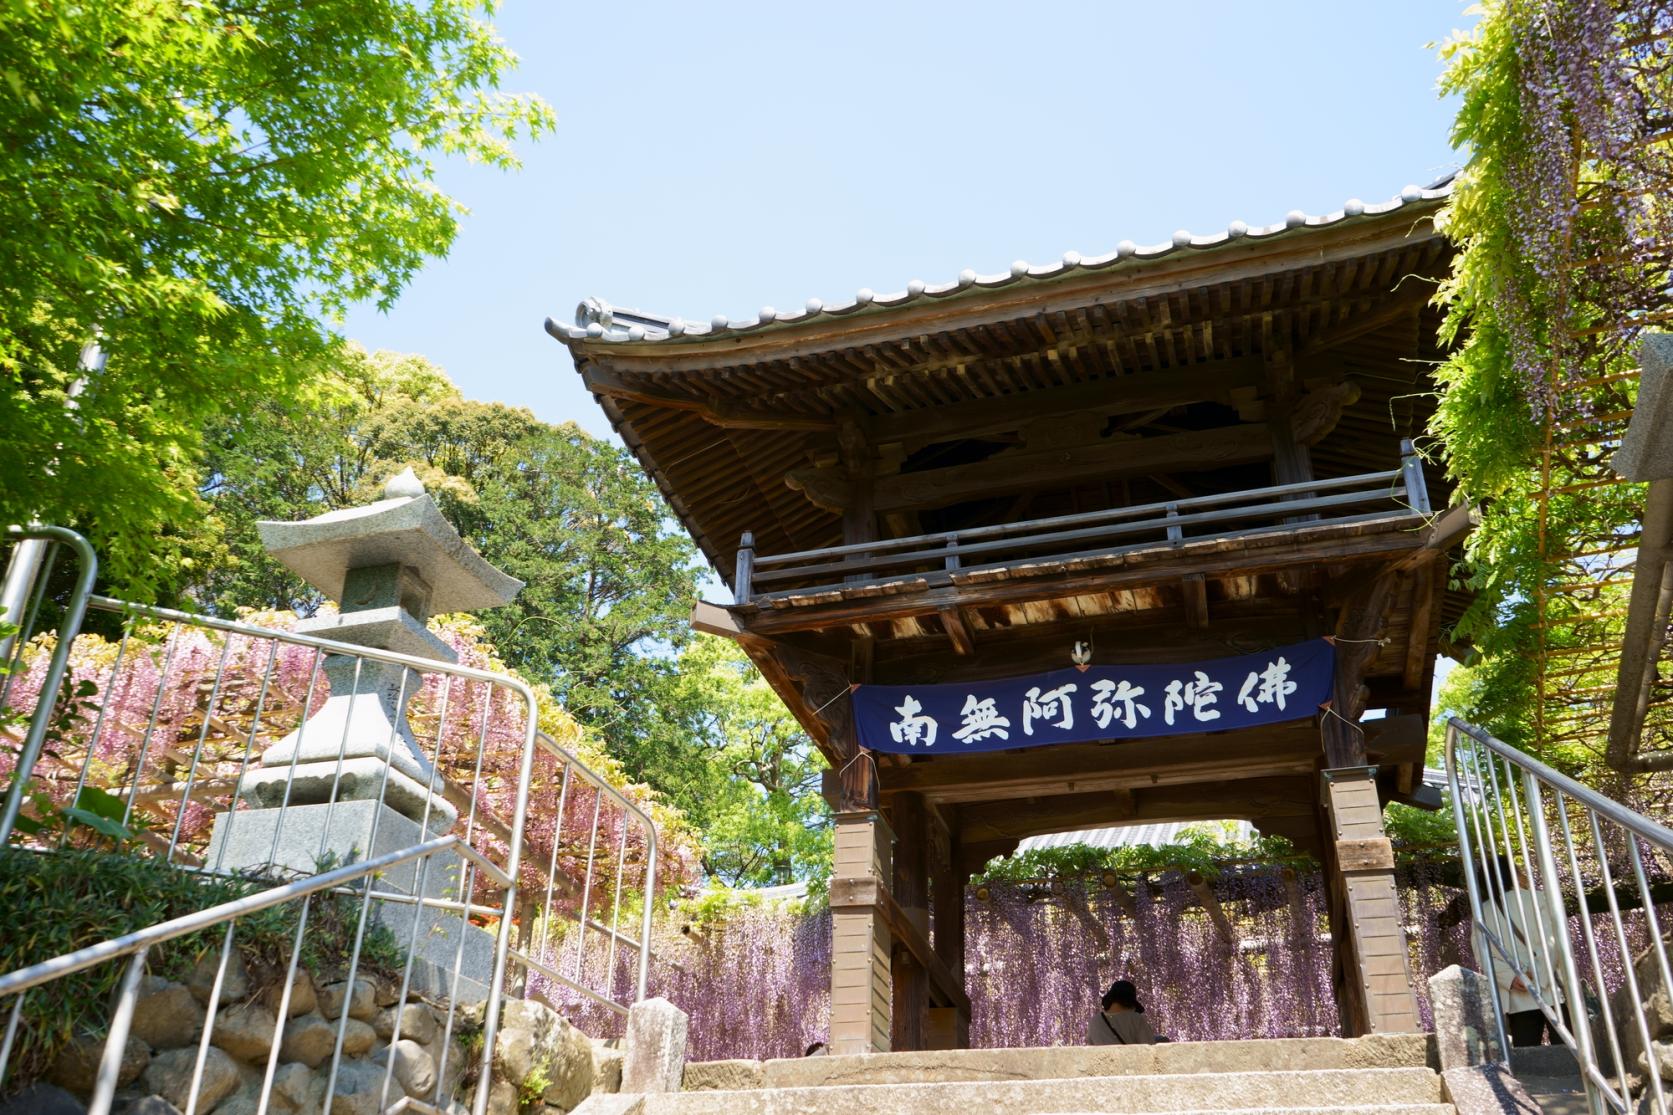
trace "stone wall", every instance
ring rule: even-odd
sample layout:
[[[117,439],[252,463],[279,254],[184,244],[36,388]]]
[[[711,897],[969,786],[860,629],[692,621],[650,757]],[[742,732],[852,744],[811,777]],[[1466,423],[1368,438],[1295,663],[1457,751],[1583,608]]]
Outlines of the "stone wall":
[[[409,994],[403,1002],[393,981],[362,977],[351,981],[321,982],[299,970],[286,1002],[280,986],[257,987],[236,955],[228,969],[204,1060],[196,1110],[203,1115],[255,1115],[276,1038],[278,1049],[268,1111],[277,1114],[328,1109],[332,1115],[373,1115],[407,1095],[461,1114],[469,1109],[482,1061],[483,1005],[452,1009],[445,1001]],[[594,1041],[543,1003],[510,999],[502,1007],[489,1094],[489,1115],[559,1115],[575,1108],[594,1092],[619,1089],[622,1058],[615,1041]],[[218,957],[210,957],[184,982],[144,976],[119,1076],[115,1111],[141,1115],[171,1115],[186,1109],[202,1042]],[[72,1044],[57,1058],[45,1081],[0,1103],[0,1115],[79,1112],[94,1088],[104,1041],[90,1038]],[[333,1085],[329,1081],[341,1030],[341,1051]],[[326,1105],[328,1083],[335,1093]]]
[[[1623,985],[1610,997],[1609,1008],[1612,1014],[1626,1068],[1638,1079],[1640,1095],[1649,1092],[1647,1074],[1654,1071],[1662,1081],[1664,1094],[1673,1095],[1673,998],[1661,975],[1659,960],[1652,946],[1638,953],[1634,961],[1634,970],[1651,1043],[1647,1052],[1638,1024],[1629,987]],[[1592,1026],[1594,1038],[1601,1048],[1607,1048],[1607,1030],[1598,1019]],[[1669,940],[1666,946],[1673,955],[1673,940]]]

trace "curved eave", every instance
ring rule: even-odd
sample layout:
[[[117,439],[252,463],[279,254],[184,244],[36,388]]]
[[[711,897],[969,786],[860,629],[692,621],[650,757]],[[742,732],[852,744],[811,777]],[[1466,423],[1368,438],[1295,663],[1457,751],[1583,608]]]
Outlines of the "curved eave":
[[[1180,231],[1167,243],[1143,247],[1125,241],[1112,253],[1088,258],[1069,252],[1063,259],[1042,265],[1016,264],[1006,273],[985,276],[966,269],[952,283],[930,284],[914,281],[906,290],[878,295],[866,289],[847,301],[829,304],[813,298],[801,309],[783,313],[767,308],[753,321],[733,322],[720,316],[707,323],[693,323],[589,300],[579,308],[575,326],[547,319],[544,327],[578,357],[601,357],[620,365],[643,362],[671,369],[717,367],[784,355],[787,350],[815,351],[912,335],[932,326],[939,331],[1014,318],[1020,312],[1059,310],[1191,284],[1197,273],[1220,280],[1241,263],[1258,271],[1328,259],[1334,251],[1353,253],[1375,250],[1375,240],[1407,241],[1438,233],[1417,226],[1431,219],[1452,192],[1449,180],[1427,190],[1409,186],[1400,197],[1380,205],[1350,205],[1322,217],[1292,213],[1284,222],[1254,229],[1236,223],[1224,232],[1203,237]]]

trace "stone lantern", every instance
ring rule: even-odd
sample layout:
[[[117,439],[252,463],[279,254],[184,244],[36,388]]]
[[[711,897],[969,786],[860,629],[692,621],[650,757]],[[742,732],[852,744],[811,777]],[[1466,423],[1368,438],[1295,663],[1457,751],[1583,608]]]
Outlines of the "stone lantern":
[[[491,566],[457,534],[409,468],[388,482],[382,500],[363,507],[331,512],[300,522],[258,522],[263,545],[281,563],[341,605],[338,614],[306,620],[296,627],[297,632],[443,662],[456,661],[453,650],[426,629],[425,620],[432,614],[481,610],[509,603],[524,584]],[[423,681],[419,675],[397,665],[333,654],[324,664],[332,695],[317,713],[261,755],[261,768],[244,777],[238,792],[253,804],[273,808],[288,800],[293,805],[352,800],[378,800],[415,822],[425,818],[432,835],[448,830],[457,814],[432,788],[431,761],[406,720],[405,705]]]
[[[458,811],[446,801],[426,746],[414,736],[404,708],[424,680],[419,670],[350,655],[328,655],[323,668],[330,696],[304,723],[265,750],[239,783],[236,797],[246,805],[216,816],[205,864],[216,871],[313,873],[326,861],[342,863],[396,851],[448,832]],[[297,632],[439,662],[454,662],[455,653],[424,626],[429,615],[492,608],[510,602],[524,584],[491,566],[459,536],[409,468],[388,482],[380,501],[298,522],[258,522],[262,542],[275,558],[340,605],[339,613],[298,623]],[[456,947],[445,939],[460,923],[447,906],[379,903],[376,916],[402,940],[416,939],[418,987],[438,990],[447,987]],[[424,866],[410,862],[379,876],[378,889],[442,901],[459,899],[461,866],[456,856]],[[472,928],[462,945],[463,997],[484,993],[492,961],[492,936]]]

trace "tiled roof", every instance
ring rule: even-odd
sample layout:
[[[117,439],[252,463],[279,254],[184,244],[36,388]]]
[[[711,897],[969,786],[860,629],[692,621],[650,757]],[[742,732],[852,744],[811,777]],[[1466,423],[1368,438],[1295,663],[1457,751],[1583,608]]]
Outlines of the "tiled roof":
[[[592,297],[578,305],[573,326],[547,319],[546,330],[560,340],[584,342],[665,342],[694,341],[784,327],[823,317],[839,317],[896,308],[923,300],[949,299],[971,291],[994,290],[1022,283],[1047,281],[1082,271],[1098,271],[1155,260],[1180,253],[1219,249],[1243,240],[1254,241],[1297,235],[1355,220],[1382,216],[1407,206],[1442,200],[1450,195],[1453,178],[1450,174],[1427,187],[1409,185],[1389,201],[1373,204],[1350,198],[1341,209],[1320,216],[1293,210],[1277,223],[1256,227],[1236,220],[1223,231],[1201,235],[1180,229],[1166,242],[1145,247],[1123,239],[1112,252],[1090,257],[1071,251],[1059,259],[1038,265],[1016,260],[1006,272],[985,275],[965,268],[953,281],[933,284],[913,279],[902,292],[880,293],[864,288],[848,299],[830,302],[810,297],[802,307],[782,310],[765,306],[753,320],[733,321],[719,314],[707,322],[689,322],[680,318],[614,306]]]

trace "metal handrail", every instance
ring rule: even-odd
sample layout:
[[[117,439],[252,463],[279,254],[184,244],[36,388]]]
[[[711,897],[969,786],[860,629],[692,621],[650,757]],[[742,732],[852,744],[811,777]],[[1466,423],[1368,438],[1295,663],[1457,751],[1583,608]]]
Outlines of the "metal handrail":
[[[522,679],[444,662],[292,632],[278,631],[257,626],[148,605],[141,605],[96,595],[90,599],[90,606],[131,616],[137,615],[313,648],[321,656],[332,653],[402,666],[419,673],[439,673],[483,682],[512,690],[524,703],[525,712],[524,733],[510,833],[503,868],[510,880],[506,886],[507,914],[495,935],[494,962],[489,981],[488,1002],[496,1005],[502,997],[511,947],[512,921],[508,911],[515,910],[519,869],[522,859],[539,706],[534,692]],[[492,1049],[500,1022],[496,1008],[485,1015],[483,1034],[485,1043]],[[480,1091],[475,1115],[483,1115],[487,1092]]]
[[[35,722],[45,725],[68,672],[70,650],[87,607],[124,615],[124,632],[104,690],[110,691],[120,671],[136,621],[172,624],[177,633],[194,628],[268,643],[265,671],[248,679],[260,685],[248,731],[238,728],[243,760],[234,753],[214,758],[214,762],[232,762],[239,771],[199,781],[199,763],[228,670],[232,641],[224,641],[212,684],[207,686],[207,706],[198,708],[203,720],[183,778],[167,779],[167,798],[178,799],[182,818],[187,800],[203,800],[191,791],[211,786],[236,793],[251,760],[281,644],[312,652],[307,692],[300,704],[305,726],[325,658],[342,655],[355,660],[355,686],[359,684],[361,663],[384,663],[402,668],[402,696],[408,695],[409,678],[445,674],[449,683],[438,690],[438,709],[433,744],[431,794],[466,795],[459,809],[463,831],[318,874],[129,934],[0,977],[0,998],[15,996],[0,1042],[0,1081],[5,1074],[22,1016],[23,999],[33,988],[111,959],[130,958],[110,1022],[114,1039],[106,1045],[93,1112],[108,1109],[125,1028],[129,1027],[147,952],[168,940],[226,923],[219,975],[210,1001],[211,1024],[204,1026],[196,1072],[200,1076],[233,940],[234,921],[245,914],[289,901],[303,901],[303,923],[311,896],[329,893],[360,898],[361,916],[350,973],[354,973],[373,901],[457,914],[461,927],[474,915],[497,920],[492,968],[486,982],[490,1008],[483,1019],[483,1046],[492,1051],[500,1011],[491,1009],[507,994],[525,994],[507,985],[512,963],[550,979],[623,1016],[629,1003],[646,998],[659,841],[655,820],[567,749],[539,730],[539,710],[533,689],[518,678],[466,666],[228,619],[92,595],[92,580],[97,563],[90,547],[72,532],[50,527],[25,532],[13,526],[12,537],[48,537],[73,548],[82,556],[82,572],[66,618],[54,628],[57,639],[38,694]],[[518,778],[508,820],[503,805],[492,806],[469,789],[442,779],[443,726],[458,719],[448,717],[448,696],[457,682],[498,686],[524,714],[518,731],[499,750]],[[549,789],[557,789],[557,769],[562,773],[562,789],[557,796],[558,831],[551,843],[549,865],[543,848],[535,857],[525,846],[536,755],[555,763]],[[146,754],[159,724],[157,709],[167,685],[177,636],[172,634],[162,659],[157,699],[148,721],[119,731],[140,733],[131,774],[108,794],[134,807],[141,794]],[[564,942],[574,941],[574,972],[559,972],[559,961],[534,949],[513,948],[519,913],[529,932],[538,924],[548,933],[565,918],[580,929]],[[559,865],[559,853],[564,845],[564,804],[572,784],[593,789],[576,822],[585,826],[591,811],[591,835],[581,834],[587,845],[587,862]],[[644,868],[645,895],[636,936],[621,915],[631,828],[642,829],[642,858],[636,855],[632,869]],[[422,881],[433,857],[444,853],[462,860],[463,878],[457,900],[425,895]],[[370,881],[381,871],[419,861],[416,892],[406,895]],[[89,779],[90,762],[108,709],[101,705],[71,794],[80,795]],[[638,953],[631,997],[613,990],[617,953]],[[606,985],[601,990],[587,987],[587,933],[597,934],[594,959],[605,959]],[[463,955],[462,933],[450,962],[453,983],[448,983],[448,1029],[452,1024]],[[407,964],[399,995],[405,998],[413,973],[421,922],[416,916],[408,933]],[[482,700],[482,721],[475,731],[475,761],[479,779],[489,731],[490,700]],[[32,561],[27,589],[31,615],[37,613],[45,577],[42,561]],[[21,763],[13,773],[12,795],[19,797],[33,775],[33,762]],[[595,874],[606,870],[606,857],[614,858],[614,900]],[[403,1110],[438,1110],[439,1092],[432,1102],[411,1098],[402,1102]],[[611,839],[601,839],[606,809],[622,817]],[[178,818],[166,845],[167,860],[173,862],[182,834]],[[473,880],[497,892],[497,899],[472,897]],[[271,1087],[279,1042],[275,1040],[263,1089]],[[492,836],[491,857],[472,845],[479,835]],[[343,1053],[341,1032],[331,1066],[333,1081]],[[183,868],[218,874],[218,862]],[[302,933],[299,925],[290,968],[297,964]],[[478,1089],[475,1111],[481,1115],[487,1092]],[[228,804],[228,817],[241,817],[235,799]],[[545,872],[544,882],[524,876],[523,871]],[[288,781],[278,817],[290,801]],[[575,912],[568,907],[578,892],[581,905]],[[428,804],[419,829],[428,828]],[[545,886],[544,908],[535,896]],[[197,1080],[193,1081],[191,1102],[196,1104]],[[154,846],[161,857],[164,846],[159,838]],[[561,965],[569,969],[570,958],[566,955]],[[278,847],[278,830],[274,829],[274,847]]]
[[[88,601],[93,609],[190,625],[310,648],[322,654],[339,654],[403,666],[416,671],[449,675],[512,688],[526,703],[530,744],[525,750],[519,778],[518,798],[511,833],[516,839],[507,841],[514,851],[504,868],[515,877],[520,861],[533,754],[537,750],[544,751],[564,764],[566,783],[571,772],[614,802],[637,821],[646,834],[646,893],[640,938],[630,946],[638,953],[634,1002],[648,997],[650,941],[654,903],[649,896],[653,893],[659,846],[654,821],[570,751],[538,729],[535,694],[524,682],[512,677],[461,665],[304,634],[148,605],[141,605],[96,595]],[[514,961],[527,968],[526,958],[510,947],[509,931],[499,934],[502,951],[496,962],[495,979],[502,979],[508,963]],[[584,945],[587,918],[579,918],[582,929],[580,945]],[[611,1001],[611,1009],[625,1015],[626,1007]],[[590,855],[586,877],[590,884],[592,864]],[[611,929],[612,950],[618,934]],[[582,989],[589,997],[598,998],[596,993]],[[547,906],[552,897],[548,887]]]
[[[214,1027],[214,1009],[218,1003],[226,974],[234,923],[244,916],[374,877],[396,866],[445,854],[457,855],[479,866],[493,865],[456,835],[446,835],[353,864],[349,864],[163,922],[0,976],[0,998],[17,995],[0,1046],[0,1068],[9,1065],[26,992],[32,989],[123,956],[130,958],[116,997],[87,1115],[109,1115],[150,949],[172,940],[222,925],[228,926],[200,1046],[199,1059],[190,1091],[190,1105],[195,1106],[202,1075],[202,1058]],[[485,1044],[474,1115],[485,1115],[493,1044]],[[485,1023],[497,1016],[501,990],[495,980],[485,1006]],[[283,994],[287,1004],[298,957],[295,949]],[[513,892],[508,880],[505,886],[506,903],[499,911],[507,923]],[[264,1089],[271,1086],[275,1041]],[[282,1004],[277,1016],[281,1021],[288,1015]],[[338,1062],[334,1056],[332,1072],[334,1078]]]
[[[1548,1029],[1575,1053],[1592,1111],[1631,1112],[1641,1100],[1630,1091],[1633,1066],[1625,1063],[1620,1033],[1602,979],[1597,927],[1587,907],[1582,855],[1594,860],[1607,899],[1609,943],[1622,953],[1625,1001],[1632,1003],[1630,1023],[1644,1051],[1652,1050],[1652,1035],[1605,838],[1605,825],[1625,847],[1663,988],[1673,988],[1673,976],[1639,843],[1673,854],[1673,830],[1591,789],[1460,718],[1451,717],[1446,728],[1446,768],[1471,914],[1479,941],[1476,952],[1490,986],[1499,1044],[1508,1059],[1511,1049],[1503,981],[1531,996]],[[1583,965],[1598,983],[1605,1050],[1586,1012],[1587,992]],[[1647,1090],[1657,1112],[1670,1115],[1668,1099],[1652,1057]],[[1564,867],[1578,906],[1578,926],[1585,950],[1578,957],[1564,890]],[[1578,845],[1571,814],[1584,823]],[[1466,786],[1472,796],[1470,810],[1465,808]]]
[[[639,953],[636,977],[636,1000],[642,1001],[647,997],[651,934],[653,926],[654,900],[659,849],[659,842],[655,824],[651,817],[603,779],[570,751],[543,732],[537,732],[536,744],[567,765],[565,769],[575,771],[598,791],[611,797],[624,811],[638,820],[645,833],[646,844],[645,889],[639,939],[635,942],[621,936],[613,924],[608,931],[614,941],[621,938]],[[590,919],[584,907],[579,911],[583,934]],[[611,1008],[625,1014],[625,1010],[612,1002]],[[592,992],[582,988],[583,993],[593,996]]]
[[[80,629],[97,574],[98,562],[95,551],[83,536],[65,528],[35,524],[25,528],[8,526],[5,536],[18,542],[18,550],[37,542],[49,542],[68,547],[79,560],[79,572],[68,599],[37,702],[0,813],[0,846],[8,841],[20,811],[26,788],[43,748],[57,695],[67,670],[71,643]],[[7,571],[6,597],[21,600],[44,591],[48,554],[43,552]],[[19,626],[16,645],[20,647],[29,639],[32,617]],[[10,624],[13,617],[0,617]],[[22,556],[14,551],[14,560]],[[12,584],[14,575],[20,583]]]
[[[338,868],[172,919],[0,976],[0,997],[8,996],[140,950],[256,912],[384,871],[401,864],[448,850],[482,862],[482,857],[455,835],[447,835],[373,858]],[[0,1052],[0,1064],[9,1059]]]
[[[199,763],[228,670],[232,641],[223,640],[212,686],[204,674],[208,705],[197,706],[203,723],[181,782],[177,775],[167,779],[167,797],[179,800],[182,817],[186,800],[202,801],[193,788],[214,785],[216,793],[236,790],[250,764],[281,644],[311,652],[307,688],[299,709],[305,724],[327,656],[343,656],[357,660],[354,685],[359,685],[361,661],[402,667],[401,698],[411,692],[409,679],[442,674],[452,683],[464,682],[497,687],[524,712],[518,730],[501,746],[499,754],[517,771],[513,802],[492,806],[472,789],[441,780],[444,726],[459,719],[448,714],[449,685],[440,688],[432,755],[431,793],[462,794],[468,799],[460,804],[462,832],[308,877],[248,898],[107,941],[30,968],[0,976],[0,997],[16,995],[0,1052],[0,1076],[3,1080],[19,1023],[24,995],[39,984],[121,956],[136,957],[123,980],[122,996],[136,994],[146,952],[161,941],[228,922],[221,964],[224,973],[233,932],[230,922],[252,910],[325,892],[358,897],[362,907],[361,929],[356,934],[356,957],[373,901],[457,914],[461,925],[477,914],[497,920],[487,992],[490,1004],[525,991],[508,985],[513,962],[526,971],[537,972],[624,1016],[630,1003],[647,997],[655,887],[660,841],[653,818],[571,752],[538,729],[539,711],[534,691],[520,679],[468,666],[237,621],[92,595],[90,572],[83,577],[83,595],[74,614],[75,624],[58,626],[53,662],[66,661],[85,608],[120,614],[127,621],[104,691],[112,692],[137,621],[171,624],[177,632],[195,629],[267,643],[265,672],[250,674],[251,692],[259,688],[248,729],[237,728],[236,737],[244,758],[234,752],[217,756],[215,762],[237,766],[237,771],[199,781]],[[558,831],[551,840],[551,863],[547,865],[545,847],[535,854],[525,844],[536,755],[556,763],[548,789],[556,790],[559,767],[563,784],[557,798]],[[565,938],[565,949],[574,942],[573,973],[558,972],[559,961],[537,950],[512,947],[519,922],[532,933],[537,924],[548,933],[565,918],[580,931]],[[133,806],[140,796],[146,755],[160,720],[154,706],[148,722],[118,727],[122,732],[139,733],[131,775],[123,775],[124,785],[107,792]],[[465,870],[458,900],[427,896],[423,888],[424,871],[434,855],[444,851],[459,858]],[[632,828],[642,829],[642,858],[636,845],[633,870],[644,867],[645,895],[636,936],[630,918],[623,920],[624,879]],[[577,860],[558,864],[563,845],[565,806],[572,784],[594,790],[568,830],[589,846],[584,866]],[[420,859],[419,880],[414,894],[403,894],[365,881],[371,873]],[[90,760],[107,719],[103,705],[85,742],[88,758],[81,763],[71,793],[78,796],[87,784]],[[616,956],[631,950],[638,954],[631,993],[615,991]],[[601,992],[585,985],[588,933],[595,934],[592,960],[604,960],[607,981]],[[487,740],[489,700],[483,700],[481,723],[473,732],[477,775],[480,779]],[[177,635],[171,635],[162,657],[157,686],[159,697],[171,689],[168,681]],[[409,935],[407,963],[401,994],[404,999],[412,973],[421,921],[414,919]],[[61,668],[40,690],[41,709],[50,710],[53,697],[67,673]],[[453,982],[445,995],[456,1005],[464,935],[451,963]],[[167,859],[173,862],[183,834],[178,819],[171,834],[165,833]],[[484,1019],[484,1046],[492,1049],[499,1011],[491,1009]],[[602,879],[607,855],[615,860],[613,905]],[[605,815],[619,812],[621,823],[606,840],[602,828]],[[494,898],[472,896],[473,878],[497,893]],[[214,874],[221,870],[217,864],[182,865],[184,869]],[[128,1025],[122,1016],[124,998],[119,997],[112,1025]],[[472,845],[481,836],[491,837],[490,856]],[[25,786],[33,772],[20,767],[13,785]],[[433,1106],[414,1099],[407,1108],[428,1111]],[[37,593],[44,578],[37,569],[30,588]],[[228,806],[228,817],[244,817],[233,800]],[[486,1093],[480,1093],[476,1104],[479,1115]],[[154,846],[160,856],[165,848],[160,838]],[[290,787],[286,782],[284,802],[290,803]],[[333,1055],[333,1077],[341,1050]],[[545,889],[544,907],[538,899],[539,890]],[[428,826],[428,805],[420,829]],[[564,956],[561,966],[569,968],[571,957]],[[584,829],[591,813],[591,835]],[[570,909],[579,894],[580,909]],[[205,1026],[205,1047],[212,1026]]]

